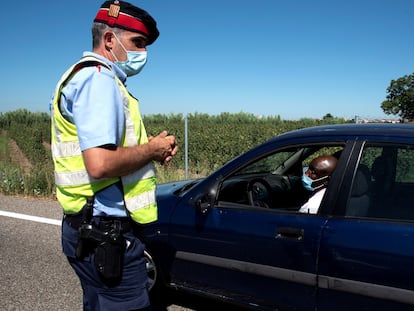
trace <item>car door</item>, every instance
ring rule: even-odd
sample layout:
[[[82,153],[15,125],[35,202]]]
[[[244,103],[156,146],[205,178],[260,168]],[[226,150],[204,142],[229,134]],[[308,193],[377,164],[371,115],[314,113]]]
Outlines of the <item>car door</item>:
[[[269,206],[251,206],[236,198],[215,201],[205,214],[198,212],[190,202],[184,202],[175,211],[172,221],[176,226],[170,230],[172,240],[177,251],[173,267],[173,282],[179,286],[190,287],[204,293],[212,293],[220,297],[227,297],[253,306],[258,305],[285,310],[313,310],[315,306],[317,283],[317,258],[322,229],[327,221],[326,217],[322,216],[298,213],[299,205],[294,212],[289,208]],[[241,187],[230,190],[231,195],[236,197],[247,187]],[[239,178],[243,186],[244,175],[233,176],[233,180]],[[281,192],[277,199],[285,196]],[[305,149],[300,145],[297,150]],[[290,153],[296,157],[299,153]],[[292,162],[292,168],[298,164]],[[341,176],[340,170],[336,176]],[[302,170],[300,162],[300,175]]]
[[[240,206],[224,207],[213,206],[203,218],[199,218],[193,229],[186,227],[176,228],[174,236],[177,251],[173,271],[174,282],[187,284],[194,288],[222,296],[227,296],[237,300],[273,307],[288,307],[298,310],[304,310],[313,309],[316,291],[316,263],[317,247],[325,218],[303,214],[273,212],[260,208],[252,209]]]
[[[342,191],[338,198],[336,216],[329,218],[322,234],[318,266],[318,310],[414,310],[414,304],[414,230],[414,146],[409,144],[390,144],[377,142],[375,143],[361,143],[361,151],[350,165]]]

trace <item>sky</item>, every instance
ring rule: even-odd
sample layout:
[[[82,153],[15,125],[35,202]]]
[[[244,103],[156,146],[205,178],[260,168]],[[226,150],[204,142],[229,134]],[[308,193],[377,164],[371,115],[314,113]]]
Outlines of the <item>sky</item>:
[[[390,81],[414,73],[414,0],[210,0],[129,0],[134,4],[146,10],[157,20],[160,36],[156,42],[148,47],[148,62],[140,74],[128,79],[128,90],[139,99],[142,115],[165,114],[196,114],[246,113],[261,116],[279,116],[286,121],[304,118],[321,118],[327,114],[342,118],[391,118],[381,110],[381,104],[385,99]],[[0,51],[2,62],[0,112],[27,109],[34,112],[48,112],[50,99],[57,82],[64,71],[81,57],[83,52],[91,50],[91,26],[96,13],[103,1],[83,0],[59,1],[40,0],[36,1],[22,0],[3,5],[0,23],[3,35]]]

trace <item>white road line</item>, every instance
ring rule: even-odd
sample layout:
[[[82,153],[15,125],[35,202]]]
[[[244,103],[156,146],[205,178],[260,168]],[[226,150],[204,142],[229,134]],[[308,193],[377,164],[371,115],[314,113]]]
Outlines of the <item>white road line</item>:
[[[60,226],[62,221],[60,220],[51,219],[47,218],[34,216],[22,214],[11,212],[4,211],[0,211],[0,216],[22,219],[31,221],[49,224]]]

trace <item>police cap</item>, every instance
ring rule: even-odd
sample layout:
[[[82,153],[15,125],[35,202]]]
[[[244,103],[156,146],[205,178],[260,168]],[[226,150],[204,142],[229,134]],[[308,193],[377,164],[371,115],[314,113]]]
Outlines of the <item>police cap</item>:
[[[149,39],[147,45],[151,44],[159,37],[159,32],[157,28],[156,21],[144,10],[124,1],[114,0],[110,1],[105,1],[101,6],[93,22],[103,23],[108,25],[111,27],[115,27],[143,34]]]

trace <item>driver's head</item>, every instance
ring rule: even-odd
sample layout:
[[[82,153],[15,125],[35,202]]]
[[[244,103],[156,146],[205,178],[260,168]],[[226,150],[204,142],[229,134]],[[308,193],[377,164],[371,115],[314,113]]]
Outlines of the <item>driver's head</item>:
[[[304,186],[309,190],[316,190],[321,188],[326,187],[332,174],[336,167],[337,162],[337,158],[329,155],[330,156],[320,156],[312,160],[308,168],[303,174],[313,181],[308,183],[308,186]],[[305,180],[308,178],[304,178]]]

